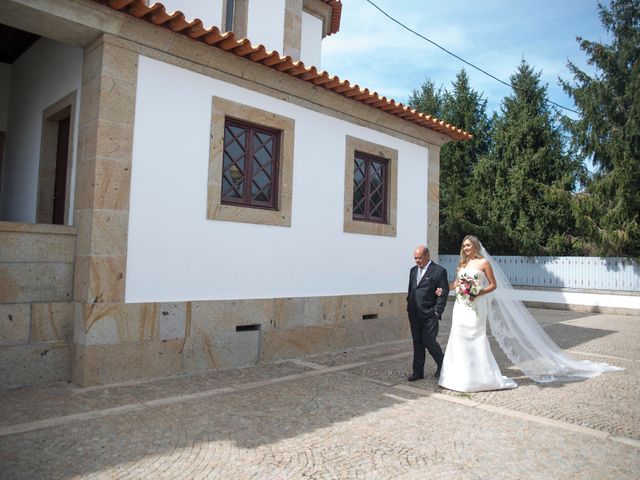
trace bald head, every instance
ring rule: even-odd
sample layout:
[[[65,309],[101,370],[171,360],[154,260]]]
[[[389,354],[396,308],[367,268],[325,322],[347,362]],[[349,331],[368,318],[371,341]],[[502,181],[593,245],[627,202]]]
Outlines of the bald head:
[[[414,251],[414,259],[416,263],[420,268],[424,268],[430,260],[430,256],[428,248],[424,245],[419,245]]]

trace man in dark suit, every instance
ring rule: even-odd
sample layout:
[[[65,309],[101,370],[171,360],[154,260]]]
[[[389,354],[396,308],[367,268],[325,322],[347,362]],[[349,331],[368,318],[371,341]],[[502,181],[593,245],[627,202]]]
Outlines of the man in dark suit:
[[[421,245],[414,250],[414,258],[416,265],[410,270],[407,300],[407,308],[413,341],[414,354],[413,361],[413,372],[407,381],[415,381],[424,378],[425,347],[438,365],[434,377],[439,377],[444,356],[441,348],[436,340],[438,334],[439,322],[446,306],[449,290],[447,273],[445,269],[431,261],[427,246]],[[436,294],[436,289],[442,289],[440,296]]]

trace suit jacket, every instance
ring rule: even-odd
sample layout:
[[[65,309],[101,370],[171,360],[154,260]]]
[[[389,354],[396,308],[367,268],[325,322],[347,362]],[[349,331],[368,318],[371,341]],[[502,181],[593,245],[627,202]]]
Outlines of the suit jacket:
[[[410,318],[424,320],[435,316],[439,319],[444,311],[446,305],[449,292],[447,273],[445,269],[441,266],[431,262],[418,285],[416,285],[417,269],[417,265],[410,270],[407,300],[407,310]],[[438,288],[442,288],[442,293],[439,298],[434,291]]]

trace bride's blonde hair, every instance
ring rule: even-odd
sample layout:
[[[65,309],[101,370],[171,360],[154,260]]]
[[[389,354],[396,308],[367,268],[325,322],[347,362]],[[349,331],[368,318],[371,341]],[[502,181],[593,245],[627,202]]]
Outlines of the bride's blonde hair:
[[[464,237],[461,245],[460,254],[460,261],[457,267],[465,267],[469,260],[468,256],[464,252],[463,246],[465,241],[469,240],[474,247],[476,251],[476,256],[479,258],[483,258],[480,252],[481,250],[481,244],[479,240],[476,236],[468,235]]]

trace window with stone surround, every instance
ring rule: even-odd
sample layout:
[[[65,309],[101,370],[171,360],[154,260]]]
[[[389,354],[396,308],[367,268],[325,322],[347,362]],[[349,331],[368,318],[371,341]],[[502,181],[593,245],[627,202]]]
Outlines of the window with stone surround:
[[[207,219],[282,226],[291,226],[291,204],[293,169],[294,120],[289,118],[215,96],[212,103],[212,115],[208,186]]]
[[[397,174],[398,151],[393,149],[372,143],[355,137],[346,136],[345,171],[344,224],[344,231],[350,233],[390,236],[396,236]]]

